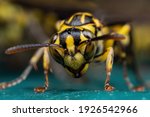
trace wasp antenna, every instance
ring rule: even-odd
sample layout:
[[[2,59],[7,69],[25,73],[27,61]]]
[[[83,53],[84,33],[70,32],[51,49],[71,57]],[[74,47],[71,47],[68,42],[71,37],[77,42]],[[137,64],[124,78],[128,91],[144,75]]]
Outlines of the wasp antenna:
[[[109,33],[111,34],[106,34],[99,37],[92,38],[91,41],[105,40],[114,40],[118,41],[126,38],[125,37],[125,36],[120,34],[114,33]]]
[[[19,45],[12,47],[8,48],[5,52],[7,54],[13,54],[26,51],[33,49],[36,49],[42,47],[47,47],[51,45],[49,43],[45,43],[43,44],[31,44],[23,45]]]
[[[83,41],[78,45],[81,45],[85,43],[89,43],[93,41],[106,40],[112,40],[119,41],[125,39],[125,36],[120,34],[114,33],[109,33],[111,34],[106,34],[101,36],[92,38],[88,40]]]
[[[49,46],[53,48],[53,47],[56,48],[62,48],[62,46],[57,44],[50,44]]]

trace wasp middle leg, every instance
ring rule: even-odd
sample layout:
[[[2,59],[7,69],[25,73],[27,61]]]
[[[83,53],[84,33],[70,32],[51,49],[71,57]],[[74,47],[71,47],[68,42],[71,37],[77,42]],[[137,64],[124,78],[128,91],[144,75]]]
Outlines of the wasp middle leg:
[[[43,61],[43,65],[45,78],[45,82],[43,87],[37,87],[33,90],[36,92],[40,92],[39,93],[41,92],[45,92],[48,88],[49,87],[48,74],[50,69],[52,71],[50,67],[50,63],[49,50],[46,46],[44,49]]]
[[[134,86],[134,85],[131,81],[129,77],[127,67],[130,66],[131,70],[135,73],[136,77],[138,83],[141,84],[143,83],[143,79],[142,79],[136,62],[137,62],[135,57],[135,53],[133,49],[134,49],[133,47],[134,45],[133,40],[134,42],[132,35],[133,35],[132,32],[133,30],[131,25],[126,23],[127,24],[120,24],[119,26],[119,24],[115,26],[115,25],[111,28],[114,29],[117,33],[125,35],[126,38],[124,40],[116,42],[114,45],[115,47],[115,56],[119,58],[120,58],[121,61],[123,65],[123,75],[127,85],[130,90],[138,91],[142,91],[144,90],[144,86]],[[116,28],[117,27],[119,28]]]
[[[27,79],[27,77],[31,71],[33,66],[36,70],[37,69],[37,65],[36,65],[43,53],[43,48],[39,48],[41,49],[38,49],[30,60],[30,63],[29,64],[25,69],[20,76],[15,79],[11,81],[0,83],[0,89],[5,89],[5,88],[14,86],[18,84]]]

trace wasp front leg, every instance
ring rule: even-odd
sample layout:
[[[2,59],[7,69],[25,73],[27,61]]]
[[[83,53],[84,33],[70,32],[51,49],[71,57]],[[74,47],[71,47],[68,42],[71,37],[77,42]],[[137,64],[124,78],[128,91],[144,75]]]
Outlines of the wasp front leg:
[[[112,69],[113,64],[114,52],[112,47],[108,47],[104,53],[105,54],[100,55],[100,56],[95,58],[95,61],[98,62],[106,61],[106,78],[104,88],[106,91],[110,91],[114,90],[114,87],[110,85],[110,77]]]
[[[34,91],[40,93],[44,92],[48,89],[49,85],[48,75],[49,71],[53,72],[52,71],[50,67],[50,63],[49,50],[46,46],[44,49],[43,61],[43,65],[45,78],[45,82],[43,87],[38,87],[34,89]]]
[[[114,86],[113,88],[110,84],[110,77],[112,69],[113,64],[114,52],[112,47],[110,47],[107,49],[108,53],[106,60],[106,76],[105,85],[105,89],[106,91],[110,91],[114,90]]]

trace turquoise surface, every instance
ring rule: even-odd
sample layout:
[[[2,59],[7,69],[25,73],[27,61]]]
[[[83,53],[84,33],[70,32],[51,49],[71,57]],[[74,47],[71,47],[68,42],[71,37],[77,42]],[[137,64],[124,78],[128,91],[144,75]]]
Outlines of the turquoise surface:
[[[80,83],[74,83],[73,85],[68,82],[65,81],[65,83],[56,78],[52,73],[50,76],[50,86],[48,90],[44,93],[35,93],[33,90],[34,87],[42,85],[44,81],[43,79],[44,75],[43,76],[42,72],[38,72],[32,71],[27,80],[18,85],[4,90],[0,90],[0,99],[3,100],[29,100],[56,100],[105,100],[123,100],[121,99],[128,100],[143,100],[150,99],[150,91],[138,92],[129,91],[122,77],[122,73],[120,67],[114,67],[111,79],[111,84],[116,87],[116,90],[111,92],[107,92],[103,90],[103,85],[104,81],[99,80],[99,78],[98,78],[91,80],[90,78],[88,82]],[[21,73],[20,69],[18,72],[9,72],[9,74],[3,71],[6,71],[1,69],[0,74],[1,81],[10,80],[16,78]],[[131,72],[129,72],[131,77],[134,78],[134,74]],[[148,78],[150,75],[150,73],[148,73],[144,76]],[[89,88],[89,86],[94,86],[97,88]],[[80,84],[80,88],[76,88],[79,86]],[[135,82],[134,79],[133,82]]]

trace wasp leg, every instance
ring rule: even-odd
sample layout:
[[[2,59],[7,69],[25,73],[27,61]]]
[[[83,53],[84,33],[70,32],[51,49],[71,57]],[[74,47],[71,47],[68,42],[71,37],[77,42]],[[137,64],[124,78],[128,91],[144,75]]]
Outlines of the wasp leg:
[[[127,62],[124,58],[123,63],[123,72],[124,78],[129,89],[135,91],[143,91],[146,89],[142,86],[139,86],[135,87],[131,81],[130,81],[127,70]]]
[[[134,73],[135,73],[137,82],[140,84],[145,84],[142,82],[144,82],[140,75],[138,67],[136,61],[134,50],[134,45],[133,41],[134,41],[132,36],[132,32],[133,30],[131,25],[126,23],[126,24],[119,25],[121,26],[116,30],[115,30],[117,33],[125,35],[126,39],[122,40],[123,41],[116,42],[115,47],[116,48],[118,48],[116,49],[120,51],[118,52],[119,51],[116,52],[115,50],[116,55],[114,56],[117,56],[122,59],[121,60],[123,64],[123,70],[124,78],[129,89],[131,90],[138,91],[142,91],[144,90],[144,86],[139,86],[135,87],[132,82],[131,83],[129,76],[128,78],[127,66],[130,66]],[[115,26],[114,27],[115,29]]]
[[[27,79],[27,77],[31,71],[33,66],[36,68],[37,68],[36,65],[36,64],[39,60],[42,55],[43,51],[43,48],[39,48],[41,49],[38,49],[34,55],[30,60],[30,63],[29,64],[25,69],[21,75],[17,78],[11,81],[7,82],[0,83],[0,89],[3,89],[14,86],[18,84]]]
[[[114,87],[110,85],[110,77],[112,69],[113,64],[114,52],[112,47],[109,47],[107,48],[105,53],[95,58],[95,61],[98,62],[106,61],[106,78],[104,88],[106,91],[111,91],[115,89]]]
[[[27,79],[27,77],[32,69],[32,65],[30,63],[19,77],[13,80],[8,82],[4,82],[0,83],[0,89],[6,89],[6,88],[14,86],[18,84]]]
[[[50,67],[50,62],[49,53],[49,49],[45,47],[44,50],[43,61],[43,65],[45,77],[45,83],[43,87],[38,87],[34,89],[34,91],[40,93],[45,92],[48,88],[49,84],[48,77],[49,70],[51,70]]]
[[[128,70],[127,65],[130,64],[131,64],[131,66],[132,70],[136,73],[136,77],[140,77],[140,75],[138,71],[138,70],[137,66],[135,69],[136,63],[136,62],[134,58],[135,57],[134,54],[131,55],[126,52],[124,47],[123,46],[120,42],[118,42],[118,46],[116,47],[119,47],[120,52],[118,53],[117,54],[118,57],[121,58],[121,61],[123,65],[123,76],[126,83],[129,89],[135,91],[144,91],[145,90],[144,86],[134,86],[134,85],[131,81],[128,75],[128,71],[127,68]],[[132,60],[129,61],[131,62],[129,64],[127,59],[127,58]]]
[[[43,54],[44,50],[44,48],[39,48],[41,49],[38,49],[30,60],[30,64],[34,67],[35,70],[39,69],[37,67],[37,63]]]
[[[114,90],[114,86],[113,88],[110,84],[110,77],[112,69],[113,63],[113,59],[114,55],[113,48],[109,47],[108,49],[108,53],[106,61],[106,76],[105,85],[105,89],[106,91],[110,91]]]

